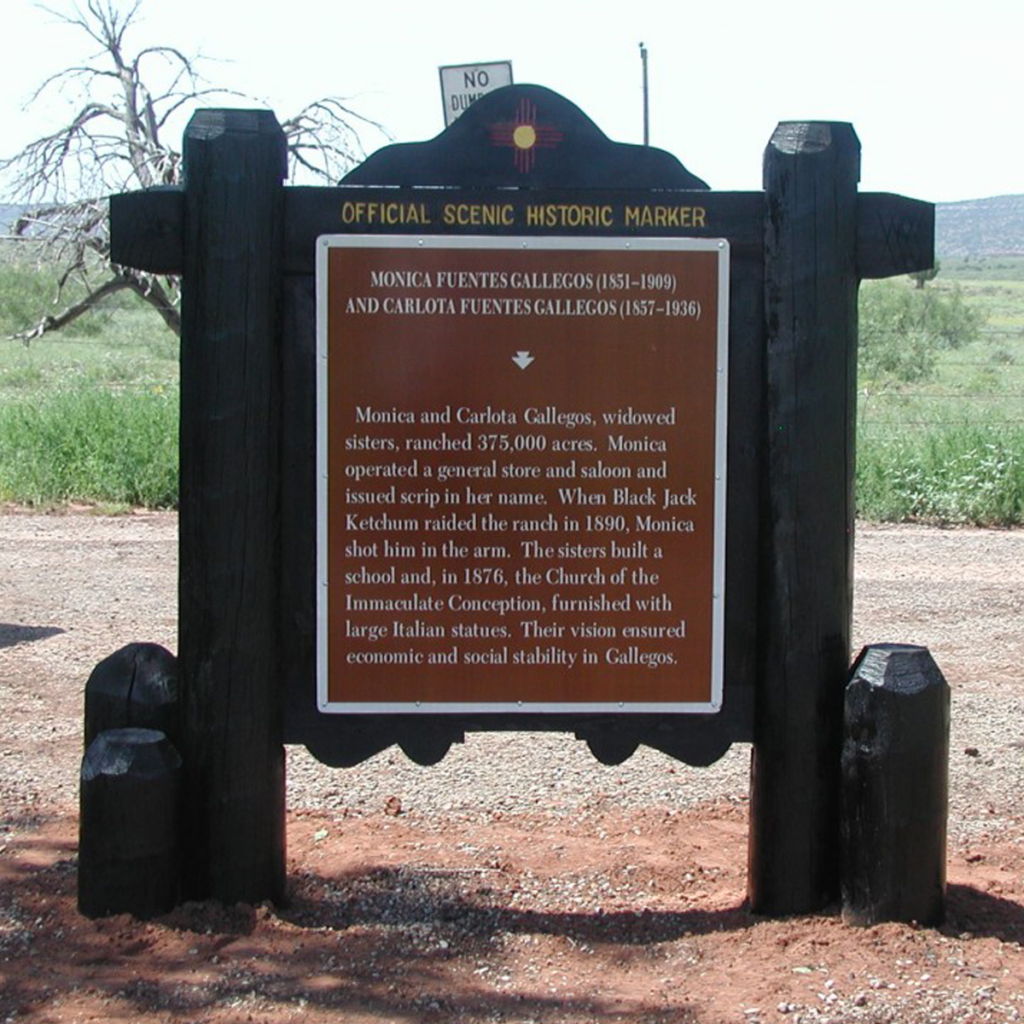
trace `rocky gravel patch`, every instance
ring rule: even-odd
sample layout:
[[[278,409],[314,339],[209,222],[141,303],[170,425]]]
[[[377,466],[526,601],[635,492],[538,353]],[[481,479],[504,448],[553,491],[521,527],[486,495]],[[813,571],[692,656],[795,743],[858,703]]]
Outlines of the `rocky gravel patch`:
[[[175,649],[176,516],[147,513],[111,518],[80,512],[44,516],[11,509],[0,519],[0,1021],[125,1021],[226,1024],[244,1021],[605,1022],[958,1022],[1018,1021],[1024,1009],[1024,686],[1019,669],[1024,653],[1024,532],[859,526],[854,643],[901,641],[927,644],[953,687],[948,923],[938,930],[899,924],[850,929],[834,913],[776,921],[753,918],[744,904],[748,747],[739,744],[711,768],[694,769],[644,748],[621,766],[602,766],[579,741],[565,735],[471,734],[437,766],[423,769],[392,748],[355,769],[326,769],[301,749],[289,750],[289,850],[292,899],[288,908],[188,905],[158,921],[86,921],[75,913],[75,819],[84,681],[95,662],[130,640],[152,640]]]

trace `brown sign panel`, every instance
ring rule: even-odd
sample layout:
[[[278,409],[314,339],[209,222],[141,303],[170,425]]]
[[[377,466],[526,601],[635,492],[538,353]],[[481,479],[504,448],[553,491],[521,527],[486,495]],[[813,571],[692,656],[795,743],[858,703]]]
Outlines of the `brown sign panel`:
[[[334,236],[321,239],[318,255],[318,612],[318,703],[324,712],[716,711],[722,702],[728,245],[719,240]]]

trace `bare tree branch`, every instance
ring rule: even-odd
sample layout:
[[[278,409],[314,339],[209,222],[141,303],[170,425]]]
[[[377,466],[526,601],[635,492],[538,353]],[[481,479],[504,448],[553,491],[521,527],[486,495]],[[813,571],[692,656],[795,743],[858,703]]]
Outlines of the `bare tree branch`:
[[[57,330],[68,325],[93,308],[104,299],[121,290],[130,286],[128,281],[114,276],[81,300],[69,306],[58,314],[43,317],[33,328],[13,335],[12,339],[21,341],[26,344],[47,332]]]
[[[156,277],[135,275],[129,279],[129,287],[141,298],[153,307],[172,331],[179,336],[181,332],[181,316],[176,295],[170,294]]]
[[[380,124],[351,110],[341,97],[324,97],[310,103],[291,118],[284,119],[281,123],[287,141],[292,167],[302,166],[323,180],[337,181],[346,170],[365,157],[358,126],[370,128],[387,138],[389,134]]]
[[[30,205],[12,228],[12,235],[42,245],[47,262],[55,266],[56,302],[71,282],[84,286],[86,294],[17,336],[26,341],[64,326],[112,295],[127,288],[154,307],[172,331],[180,332],[179,287],[176,279],[151,275],[110,265],[106,196],[127,190],[180,183],[182,170],[181,153],[162,137],[169,126],[205,101],[250,98],[206,83],[200,69],[207,59],[189,55],[173,45],[158,44],[132,48],[128,42],[144,0],[83,0],[68,0],[55,6],[39,6],[63,25],[76,29],[100,48],[90,59],[43,78],[29,104],[56,88],[78,100],[67,123],[0,162],[0,176],[12,201]],[[282,122],[289,148],[292,169],[332,183],[365,155],[359,131],[370,130],[389,138],[382,126],[351,109],[341,97],[323,97]]]

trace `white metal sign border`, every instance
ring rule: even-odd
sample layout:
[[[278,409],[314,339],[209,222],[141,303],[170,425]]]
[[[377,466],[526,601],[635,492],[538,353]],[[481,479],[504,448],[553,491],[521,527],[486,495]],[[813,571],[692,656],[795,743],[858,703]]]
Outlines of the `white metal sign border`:
[[[729,245],[727,240],[659,237],[625,238],[592,237],[357,235],[324,235],[318,239],[316,257],[317,368],[316,410],[317,480],[316,510],[317,616],[316,652],[317,706],[321,713],[378,714],[506,714],[510,713],[581,714],[715,713],[722,709],[724,683],[727,475],[729,288]],[[468,702],[426,701],[396,702],[331,702],[328,697],[329,599],[328,574],[328,364],[329,360],[327,275],[329,251],[336,247],[560,250],[565,249],[590,250],[715,251],[718,255],[718,268],[715,430],[715,498],[713,552],[711,695],[709,702],[634,702],[624,701],[570,702],[511,701]]]

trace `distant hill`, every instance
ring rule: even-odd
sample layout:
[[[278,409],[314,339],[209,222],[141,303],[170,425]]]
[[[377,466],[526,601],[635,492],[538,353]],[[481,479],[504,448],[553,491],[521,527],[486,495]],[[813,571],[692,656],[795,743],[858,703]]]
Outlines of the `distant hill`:
[[[1015,254],[1024,256],[1024,195],[1009,195],[952,203],[942,203],[936,205],[936,254],[940,259],[944,257],[989,256]]]

